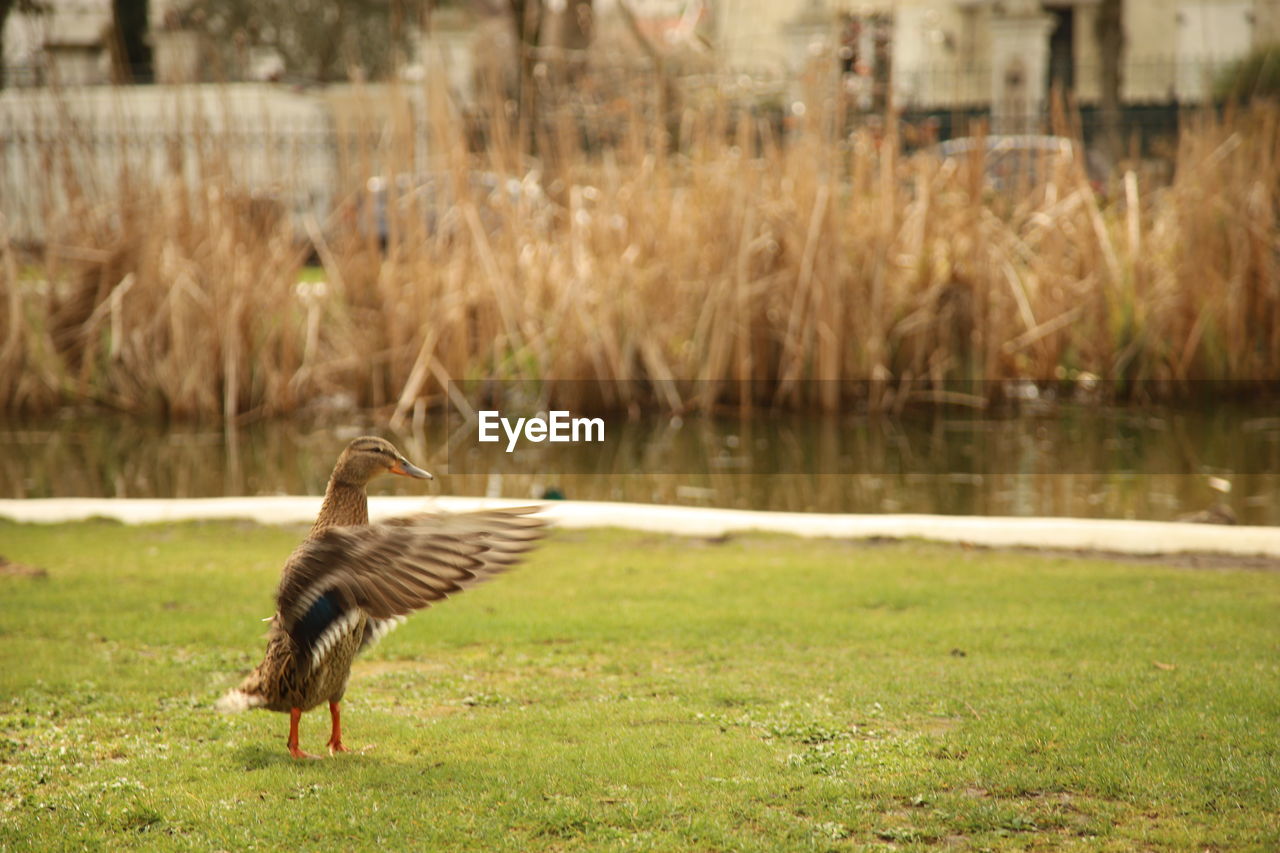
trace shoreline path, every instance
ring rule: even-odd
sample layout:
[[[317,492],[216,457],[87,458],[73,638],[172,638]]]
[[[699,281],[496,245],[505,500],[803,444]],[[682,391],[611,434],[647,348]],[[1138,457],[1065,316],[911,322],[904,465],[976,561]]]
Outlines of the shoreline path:
[[[540,504],[556,526],[567,529],[610,527],[689,536],[716,537],[751,531],[844,539],[917,539],[989,547],[1096,551],[1129,555],[1214,554],[1280,558],[1280,527],[1211,525],[1177,522],[1061,518],[993,517],[899,514],[865,515],[755,511],[662,505],[572,501],[538,501],[461,497],[413,497],[371,496],[370,515],[372,520],[426,510],[463,511],[486,507]],[[58,498],[54,499],[0,500],[0,517],[28,523],[57,523],[103,517],[130,524],[243,518],[265,524],[299,524],[313,521],[322,499],[318,497],[248,497],[181,499]]]

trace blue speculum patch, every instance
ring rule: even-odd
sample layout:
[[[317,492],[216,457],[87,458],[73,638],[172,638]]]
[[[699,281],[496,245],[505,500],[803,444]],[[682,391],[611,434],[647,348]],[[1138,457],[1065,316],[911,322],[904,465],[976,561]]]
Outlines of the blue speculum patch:
[[[326,593],[315,601],[300,621],[294,633],[295,639],[306,645],[312,644],[332,622],[337,619],[341,611],[338,603],[331,593]]]

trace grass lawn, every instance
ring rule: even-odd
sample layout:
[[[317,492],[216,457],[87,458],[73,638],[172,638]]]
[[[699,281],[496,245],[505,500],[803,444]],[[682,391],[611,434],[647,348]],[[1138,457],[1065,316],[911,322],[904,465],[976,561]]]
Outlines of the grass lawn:
[[[302,531],[222,523],[131,528],[105,522],[29,527],[0,521],[0,555],[48,571],[47,578],[0,574],[0,848],[346,848],[767,850],[864,848],[1273,850],[1280,846],[1280,572],[1190,568],[905,543],[873,545],[749,535],[717,543],[621,532],[559,532],[518,572],[413,618],[357,665],[345,705],[344,739],[362,752],[298,763],[286,754],[287,716],[259,712],[223,717],[211,704],[259,659],[276,573]],[[303,717],[302,746],[320,753],[328,733],[327,712]]]

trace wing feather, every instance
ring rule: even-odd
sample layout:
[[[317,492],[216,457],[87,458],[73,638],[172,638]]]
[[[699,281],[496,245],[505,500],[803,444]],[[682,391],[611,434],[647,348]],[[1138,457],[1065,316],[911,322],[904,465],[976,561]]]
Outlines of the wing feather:
[[[301,646],[310,647],[318,638],[313,624],[304,632],[301,628],[321,598],[342,603],[341,611],[333,617],[345,616],[349,607],[361,610],[372,620],[361,647],[374,642],[409,614],[512,568],[546,532],[546,521],[535,515],[537,506],[453,514],[423,513],[369,525],[334,527],[299,546],[286,565],[276,597],[281,628]]]

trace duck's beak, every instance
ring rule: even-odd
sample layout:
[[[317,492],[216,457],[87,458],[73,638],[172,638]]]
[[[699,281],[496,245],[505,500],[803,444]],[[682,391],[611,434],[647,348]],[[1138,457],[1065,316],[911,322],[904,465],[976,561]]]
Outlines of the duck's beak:
[[[414,478],[432,480],[434,478],[432,474],[415,466],[401,456],[389,469],[390,473]]]

